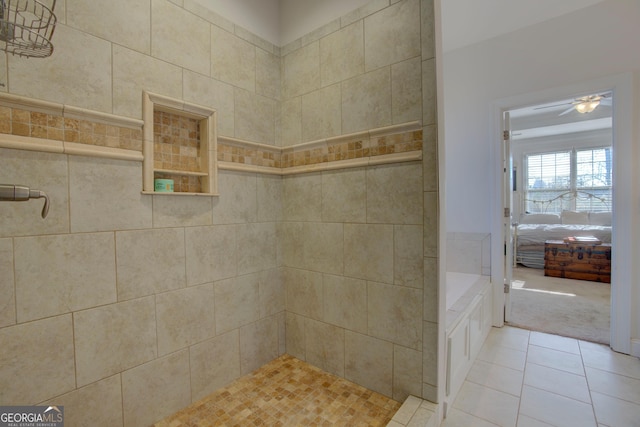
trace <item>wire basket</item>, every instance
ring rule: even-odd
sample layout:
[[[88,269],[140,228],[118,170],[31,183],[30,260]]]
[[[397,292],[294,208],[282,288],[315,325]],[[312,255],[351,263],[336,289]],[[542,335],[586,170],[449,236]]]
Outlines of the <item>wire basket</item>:
[[[57,19],[53,11],[55,7],[56,0],[51,0],[50,8],[37,0],[0,0],[0,49],[20,57],[35,57],[42,58],[50,56],[54,50],[51,41],[54,32]]]

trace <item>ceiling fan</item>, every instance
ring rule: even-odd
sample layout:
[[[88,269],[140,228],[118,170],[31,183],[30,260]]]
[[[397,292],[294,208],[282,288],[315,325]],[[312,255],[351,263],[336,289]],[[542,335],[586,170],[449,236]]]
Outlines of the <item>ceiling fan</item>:
[[[611,105],[611,93],[589,95],[577,98],[570,102],[552,105],[538,107],[534,109],[551,108],[560,106],[569,105],[571,106],[559,114],[560,117],[567,114],[574,110],[579,113],[584,114],[592,112],[600,105]]]

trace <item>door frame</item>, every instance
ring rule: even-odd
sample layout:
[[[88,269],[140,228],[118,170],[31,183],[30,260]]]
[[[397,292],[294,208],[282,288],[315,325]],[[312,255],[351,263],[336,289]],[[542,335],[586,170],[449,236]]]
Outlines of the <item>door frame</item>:
[[[502,215],[504,211],[503,198],[498,196],[503,193],[502,122],[503,112],[531,105],[541,104],[564,98],[569,98],[582,93],[586,94],[612,90],[613,94],[613,167],[614,173],[613,212],[612,247],[614,254],[612,258],[611,298],[611,349],[622,353],[631,354],[640,351],[637,344],[633,349],[631,336],[633,295],[632,290],[633,278],[637,277],[634,259],[636,249],[633,237],[637,235],[633,221],[636,209],[629,196],[634,194],[635,185],[630,177],[635,176],[633,166],[633,73],[625,73],[552,89],[495,100],[493,104],[494,143],[492,151],[494,178],[494,188],[492,224],[492,234],[491,255],[494,310],[493,317],[494,326],[504,326],[504,304],[505,300],[503,283],[505,275],[504,266],[505,259],[503,243],[505,238]]]

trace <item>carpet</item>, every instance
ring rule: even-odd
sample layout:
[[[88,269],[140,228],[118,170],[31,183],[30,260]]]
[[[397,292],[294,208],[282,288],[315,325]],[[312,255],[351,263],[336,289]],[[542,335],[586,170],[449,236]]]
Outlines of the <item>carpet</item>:
[[[610,341],[610,284],[604,283],[543,276],[544,270],[518,266],[514,268],[511,295],[511,318],[509,325],[531,330],[559,335],[609,345]]]

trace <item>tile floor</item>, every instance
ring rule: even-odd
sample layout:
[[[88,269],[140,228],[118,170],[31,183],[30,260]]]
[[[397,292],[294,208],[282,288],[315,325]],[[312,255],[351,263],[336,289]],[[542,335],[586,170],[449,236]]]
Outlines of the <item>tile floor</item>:
[[[265,426],[386,426],[402,404],[382,395],[321,370],[289,355],[283,355],[250,374],[239,379],[179,412],[155,424],[154,427]]]
[[[625,427],[640,426],[640,359],[615,353],[605,346],[583,341],[510,327],[493,328],[444,422],[442,427],[488,427],[492,426],[513,427],[543,427],[547,426],[568,427]]]

